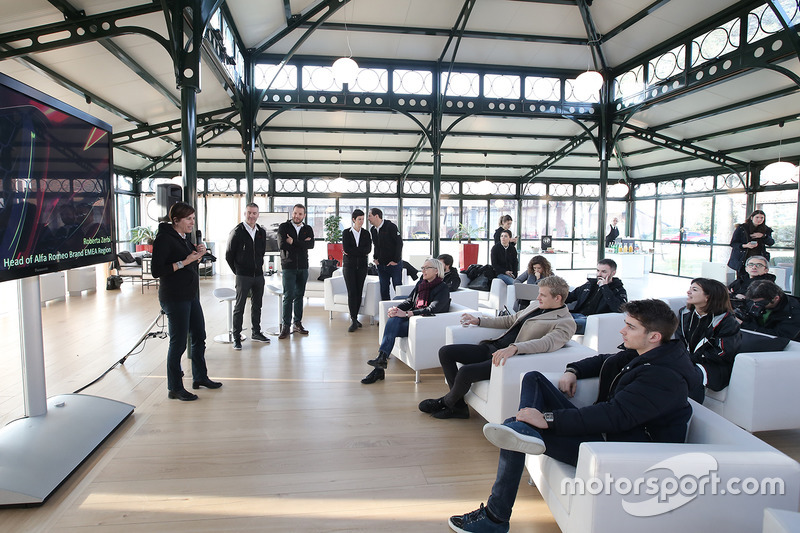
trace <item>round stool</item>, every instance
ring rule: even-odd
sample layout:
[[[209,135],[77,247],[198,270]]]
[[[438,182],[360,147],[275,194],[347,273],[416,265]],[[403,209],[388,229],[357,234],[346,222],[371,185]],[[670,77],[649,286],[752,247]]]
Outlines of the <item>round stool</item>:
[[[219,343],[230,344],[234,342],[233,333],[233,305],[236,298],[236,293],[235,289],[229,288],[218,288],[213,290],[213,295],[221,301],[226,301],[228,306],[228,330],[227,334],[221,334],[214,337],[214,341]],[[246,336],[240,334],[240,340],[246,339]]]

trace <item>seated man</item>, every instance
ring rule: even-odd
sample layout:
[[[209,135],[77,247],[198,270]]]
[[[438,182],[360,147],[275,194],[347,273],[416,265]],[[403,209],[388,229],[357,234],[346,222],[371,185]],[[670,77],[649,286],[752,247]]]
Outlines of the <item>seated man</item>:
[[[728,286],[731,300],[731,304],[735,307],[743,307],[744,305],[746,292],[752,282],[759,280],[766,280],[774,282],[777,276],[769,273],[769,266],[768,261],[765,257],[756,255],[748,258],[745,267],[747,276],[743,278],[737,279]]]
[[[621,332],[626,349],[616,354],[598,355],[569,364],[556,387],[539,372],[528,372],[523,379],[519,413],[502,424],[485,424],[484,433],[488,440],[501,449],[497,477],[487,504],[470,513],[451,517],[449,523],[452,530],[462,532],[507,532],[513,506],[523,471],[526,454],[542,454],[576,466],[580,443],[591,441],[668,442],[679,443],[684,441],[692,410],[687,398],[702,402],[704,395],[701,373],[692,363],[683,343],[671,339],[679,321],[667,304],[659,300],[639,300],[624,304],[622,310],[627,314]],[[600,376],[598,400],[594,405],[577,408],[566,398],[574,396],[578,380]]]
[[[619,313],[620,306],[627,301],[627,294],[622,281],[615,277],[617,266],[616,262],[610,259],[601,259],[596,266],[596,277],[589,278],[586,283],[578,287],[569,293],[565,303],[576,302],[571,311],[577,326],[577,334],[585,333],[586,317],[593,314],[612,313]]]
[[[441,254],[437,259],[443,263],[445,275],[444,278],[444,282],[448,287],[451,293],[456,291],[460,288],[461,279],[457,270],[453,268],[454,258],[449,254]]]
[[[741,325],[741,329],[763,333],[792,340],[800,340],[800,302],[795,298],[785,294],[783,290],[772,281],[762,280],[752,281],[746,293],[744,307],[735,310],[736,317]],[[748,257],[748,261],[753,259]]]
[[[542,353],[551,352],[563,347],[575,333],[575,323],[563,302],[568,292],[568,283],[557,275],[540,279],[538,302],[513,315],[491,318],[478,318],[468,314],[462,315],[462,325],[471,325],[508,328],[501,337],[482,341],[478,344],[457,344],[444,346],[439,351],[439,359],[451,392],[440,398],[423,400],[419,405],[420,410],[440,419],[453,418],[469,418],[469,408],[463,399],[473,383],[490,379],[492,364],[499,367],[508,358],[518,354]],[[462,367],[458,368],[457,363],[462,363]]]

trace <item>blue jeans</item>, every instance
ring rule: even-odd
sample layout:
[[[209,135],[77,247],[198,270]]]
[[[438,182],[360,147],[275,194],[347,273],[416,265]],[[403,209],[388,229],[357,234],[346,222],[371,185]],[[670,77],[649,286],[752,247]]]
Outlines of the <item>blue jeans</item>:
[[[385,324],[383,338],[378,351],[388,354],[391,353],[397,337],[404,337],[408,336],[409,326],[409,319],[405,317],[392,317],[387,319]]]
[[[378,272],[381,297],[382,301],[390,299],[390,292],[389,288],[390,280],[395,289],[402,284],[402,264],[391,265],[393,266],[379,264],[377,267]]]
[[[184,301],[160,301],[161,308],[167,316],[168,321],[169,343],[167,358],[167,374],[168,390],[173,391],[179,391],[184,389],[182,381],[183,373],[181,367],[181,358],[187,346],[187,337],[191,335],[191,354],[192,376],[194,381],[200,381],[208,377],[205,359],[205,342],[206,336],[203,312],[199,299]]]
[[[512,277],[506,274],[498,274],[496,277],[501,280],[507,285],[513,285],[515,281]]]
[[[585,315],[578,313],[570,313],[575,321],[577,327],[576,330],[576,334],[584,334],[587,320],[587,318]]]
[[[509,522],[524,468],[525,454],[517,452],[501,449],[496,480],[487,504],[490,513],[499,520]],[[533,407],[542,412],[576,408],[557,387],[538,371],[526,373],[523,379],[520,400],[520,408]],[[555,459],[576,466],[579,446],[582,442],[603,440],[601,434],[573,436],[554,435],[546,430],[538,430],[526,424],[516,423],[513,429],[529,429],[526,434],[542,437],[546,447],[546,455]],[[509,418],[504,424],[514,422],[516,418]]]
[[[283,296],[283,325],[287,326],[292,323],[293,313],[294,315],[294,323],[301,322],[303,314],[303,301],[308,275],[308,269],[284,269],[282,272]]]

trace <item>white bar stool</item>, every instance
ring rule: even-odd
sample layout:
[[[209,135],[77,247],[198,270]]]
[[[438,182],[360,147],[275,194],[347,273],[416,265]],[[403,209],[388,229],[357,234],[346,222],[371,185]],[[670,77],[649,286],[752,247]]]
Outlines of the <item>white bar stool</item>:
[[[218,288],[213,290],[213,295],[221,301],[226,301],[228,306],[228,333],[215,336],[214,341],[219,343],[230,344],[234,342],[233,333],[233,305],[236,298],[236,293],[235,289],[229,288]],[[245,340],[246,336],[240,333],[240,340]]]

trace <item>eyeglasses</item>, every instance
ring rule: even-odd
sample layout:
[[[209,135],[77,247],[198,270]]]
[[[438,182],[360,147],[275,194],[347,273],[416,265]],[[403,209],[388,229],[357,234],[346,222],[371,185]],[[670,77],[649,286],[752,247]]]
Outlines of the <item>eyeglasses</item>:
[[[749,262],[744,266],[749,267],[767,268],[767,265],[760,263],[755,263]]]
[[[420,270],[432,269],[436,269],[436,267],[432,266],[424,266],[420,268],[422,269]]]

